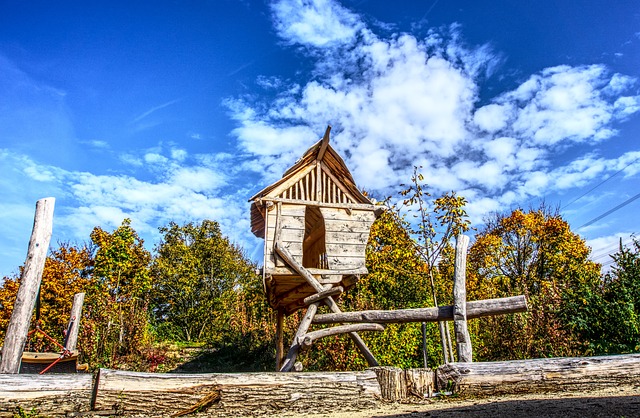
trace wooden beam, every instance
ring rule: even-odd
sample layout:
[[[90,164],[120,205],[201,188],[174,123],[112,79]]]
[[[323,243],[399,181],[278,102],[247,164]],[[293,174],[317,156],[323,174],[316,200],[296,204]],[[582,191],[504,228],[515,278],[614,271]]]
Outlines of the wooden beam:
[[[322,161],[322,158],[323,159],[329,144],[331,127],[329,124],[321,141],[321,142],[317,157],[317,161]]]
[[[284,342],[283,338],[284,324],[284,313],[283,309],[277,309],[276,332],[276,371],[279,371],[282,366],[284,359]]]
[[[17,374],[19,371],[22,354],[26,340],[41,281],[52,232],[55,199],[51,197],[37,200],[33,228],[23,272],[9,324],[6,331],[0,364],[0,373],[6,373]]]
[[[299,342],[302,346],[307,347],[311,346],[315,340],[329,336],[342,334],[359,331],[384,331],[385,327],[381,324],[364,323],[360,324],[354,324],[344,325],[321,329],[307,333]]]
[[[306,280],[317,292],[323,292],[324,288],[307,270],[296,261],[286,248],[279,243],[277,241],[274,245],[277,253],[282,257],[284,261]],[[366,345],[366,344],[356,332],[348,333],[356,345],[367,361],[370,367],[374,367],[379,365],[375,357]],[[342,313],[336,302],[330,296],[322,300],[329,308],[333,313]],[[374,322],[372,321],[364,321],[367,322]]]
[[[496,395],[508,393],[540,393],[573,390],[579,391],[632,383],[636,385],[640,384],[640,354],[592,357],[556,358],[492,362],[452,363],[441,366],[436,371],[438,386],[441,390],[447,387],[452,388],[455,393],[474,395]]]
[[[470,337],[467,325],[466,298],[466,254],[469,241],[469,237],[461,234],[456,239],[453,294],[454,302],[453,306],[454,326],[454,331],[459,362],[472,362],[472,349]]]
[[[291,204],[295,204],[307,206],[313,206],[333,208],[350,209],[359,209],[364,210],[375,211],[378,207],[374,206],[376,205],[361,203],[332,203],[319,201],[303,200],[299,200],[287,198],[273,197],[263,197],[255,201],[257,202],[279,202]]]
[[[315,294],[307,297],[303,301],[304,305],[309,305],[316,302],[328,297],[340,294],[344,292],[344,288],[340,286],[337,286]]]
[[[297,355],[300,349],[300,342],[305,336],[319,305],[319,302],[315,302],[308,306],[307,311],[300,323],[297,331],[294,337],[293,342],[280,369],[281,372],[287,372],[293,369]]]
[[[320,324],[343,323],[395,323],[453,321],[453,306],[449,305],[436,308],[425,308],[392,310],[388,311],[378,310],[337,313],[321,314],[315,316],[313,323]],[[466,307],[468,319],[489,316],[522,312],[527,310],[526,299],[524,295],[504,298],[491,299],[467,302]]]

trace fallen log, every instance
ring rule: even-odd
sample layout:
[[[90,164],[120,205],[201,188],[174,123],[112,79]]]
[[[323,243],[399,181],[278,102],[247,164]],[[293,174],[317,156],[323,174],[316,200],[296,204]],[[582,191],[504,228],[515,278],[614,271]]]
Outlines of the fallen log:
[[[449,389],[458,394],[483,395],[550,392],[574,390],[578,391],[589,390],[623,384],[640,384],[640,354],[591,357],[551,358],[494,362],[460,363],[452,363],[441,366],[436,370],[437,384],[440,390]]]
[[[453,305],[430,308],[403,309],[386,311],[382,310],[375,310],[335,313],[315,315],[312,322],[318,324],[347,323],[394,323],[450,321],[454,319]],[[466,302],[466,315],[467,319],[522,312],[527,311],[526,297],[521,295],[510,297]]]
[[[185,415],[195,408],[207,412],[208,416],[235,416],[247,414],[275,414],[288,411],[303,411],[326,412],[351,408],[362,408],[374,406],[380,397],[380,388],[374,371],[325,373],[254,373],[232,374],[178,374],[142,373],[101,369],[97,378],[93,410],[100,411],[115,409],[124,414],[150,414],[154,416]]]
[[[6,413],[15,414],[19,407],[26,412],[35,408],[40,416],[64,416],[69,413],[76,412],[88,411],[92,392],[92,384],[93,376],[89,374],[49,374],[42,375],[0,374],[0,417]]]

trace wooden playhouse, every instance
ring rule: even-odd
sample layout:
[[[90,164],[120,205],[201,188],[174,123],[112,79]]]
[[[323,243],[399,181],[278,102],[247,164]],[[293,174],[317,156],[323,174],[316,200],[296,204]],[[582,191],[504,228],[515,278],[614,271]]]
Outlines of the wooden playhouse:
[[[313,340],[327,335],[325,330],[322,334],[306,333],[320,303],[327,304],[331,311],[338,313],[340,309],[333,298],[354,285],[362,274],[366,274],[365,251],[371,226],[376,217],[376,208],[367,197],[360,192],[343,160],[329,144],[330,127],[328,127],[323,138],[305,152],[303,156],[275,183],[263,189],[251,198],[251,219],[252,233],[265,240],[263,278],[265,291],[270,305],[278,312],[277,331],[276,368],[283,371],[293,370],[296,356],[305,339],[308,346]],[[287,356],[283,358],[283,317],[305,307],[306,311]],[[379,331],[384,328],[376,323],[364,325],[352,326],[346,331],[336,327],[329,332],[336,333],[348,332],[370,365],[378,365],[376,360],[356,330],[374,330]]]

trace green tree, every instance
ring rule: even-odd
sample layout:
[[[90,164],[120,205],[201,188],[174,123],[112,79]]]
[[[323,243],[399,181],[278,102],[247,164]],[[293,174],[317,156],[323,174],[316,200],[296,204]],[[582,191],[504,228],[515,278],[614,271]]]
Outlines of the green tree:
[[[595,286],[583,285],[572,289],[571,297],[564,298],[567,305],[567,314],[566,321],[571,324],[584,342],[587,355],[621,354],[640,351],[640,241],[634,237],[629,247],[624,247],[621,242],[618,250],[612,257],[615,264],[602,278]]]
[[[168,226],[159,228],[164,237],[156,248],[157,255],[154,259],[152,269],[155,280],[153,296],[153,315],[159,334],[179,341],[202,341],[229,334],[233,312],[240,294],[245,291],[255,291],[255,265],[246,259],[241,249],[222,235],[218,222],[205,220],[201,224],[188,223],[181,226],[172,222]],[[256,316],[264,313],[256,312]],[[253,317],[253,311],[249,317]]]

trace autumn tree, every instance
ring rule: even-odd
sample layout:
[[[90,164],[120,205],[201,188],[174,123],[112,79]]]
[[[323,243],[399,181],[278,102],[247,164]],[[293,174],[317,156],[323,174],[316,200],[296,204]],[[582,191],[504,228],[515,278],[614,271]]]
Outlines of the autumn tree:
[[[90,251],[85,247],[75,247],[68,243],[61,243],[58,248],[52,250],[46,259],[42,277],[39,298],[38,320],[42,329],[60,343],[64,342],[64,335],[69,319],[74,294],[84,292],[90,280],[88,272],[92,262]],[[3,339],[12,311],[20,281],[19,276],[10,278],[6,276],[0,288],[0,337]],[[33,338],[27,341],[26,349],[33,351],[58,351],[58,347],[54,346],[40,334],[34,334]],[[31,326],[35,326],[36,315],[35,311]]]
[[[593,288],[599,282],[599,266],[588,259],[590,251],[581,237],[571,231],[569,225],[557,212],[542,208],[525,212],[517,209],[508,216],[496,215],[487,222],[485,229],[476,236],[476,241],[470,248],[467,269],[467,292],[469,299],[483,299],[524,294],[528,299],[529,311],[523,314],[484,318],[470,324],[475,353],[479,359],[490,360],[572,355],[581,353],[581,343],[572,326],[565,320],[569,315],[567,300],[572,299],[573,289],[581,286]]]

